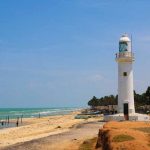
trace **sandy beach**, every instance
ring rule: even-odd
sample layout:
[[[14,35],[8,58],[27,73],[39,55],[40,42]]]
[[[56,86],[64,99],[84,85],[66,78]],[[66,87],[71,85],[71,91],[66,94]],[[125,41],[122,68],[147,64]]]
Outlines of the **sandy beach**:
[[[98,128],[100,128],[102,123],[97,123],[100,118],[100,117],[96,118],[82,119],[74,119],[74,117],[78,112],[74,112],[67,115],[52,116],[40,118],[33,118],[23,119],[24,124],[28,124],[18,127],[3,129],[1,130],[0,135],[0,149],[13,149],[13,146],[22,143],[22,144],[27,142],[31,142],[38,140],[38,142],[34,145],[38,145],[39,141],[43,141],[45,137],[49,139],[48,142],[47,139],[45,140],[49,143],[47,144],[41,144],[44,148],[41,149],[47,149],[45,145],[51,146],[51,149],[54,149],[55,146],[58,146],[58,140],[59,142],[59,146],[62,145],[62,147],[66,145],[65,143],[70,144],[73,142],[68,142],[67,139],[71,140],[75,139],[75,143],[79,143],[77,145],[85,139],[89,138],[96,137],[96,136],[98,132]],[[90,126],[90,124],[94,124],[93,125],[94,132],[92,132],[91,133],[92,127],[90,131],[89,128],[86,126]],[[84,123],[85,128],[82,129],[82,132],[80,132],[81,127]],[[57,138],[61,136],[62,134],[65,138]],[[34,148],[30,146],[32,150],[33,149],[39,149],[34,147]],[[79,141],[77,140],[76,142],[76,138],[80,139]],[[20,148],[22,149],[26,149],[24,145],[24,148]],[[78,128],[78,132],[76,134],[76,132]],[[68,135],[69,133],[69,136],[65,136]],[[87,129],[86,130],[86,131],[83,130]],[[82,134],[85,133],[87,134]]]

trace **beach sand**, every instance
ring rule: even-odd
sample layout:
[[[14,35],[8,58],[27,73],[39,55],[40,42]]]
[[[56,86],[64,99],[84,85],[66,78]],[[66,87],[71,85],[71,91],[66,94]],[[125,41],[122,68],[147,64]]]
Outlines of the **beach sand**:
[[[76,149],[77,144],[78,145],[86,139],[96,137],[98,132],[98,130],[101,126],[102,123],[97,123],[100,118],[100,117],[96,118],[84,119],[74,119],[74,117],[78,112],[74,112],[68,115],[52,116],[40,118],[32,118],[24,119],[23,122],[28,125],[12,128],[2,129],[0,133],[0,149],[16,149],[18,150],[21,145],[22,145],[21,149],[52,149],[52,150],[59,146],[62,149],[64,149],[70,145],[74,144],[74,148],[72,149]],[[94,125],[93,126],[93,130],[92,132],[92,127],[90,124]]]

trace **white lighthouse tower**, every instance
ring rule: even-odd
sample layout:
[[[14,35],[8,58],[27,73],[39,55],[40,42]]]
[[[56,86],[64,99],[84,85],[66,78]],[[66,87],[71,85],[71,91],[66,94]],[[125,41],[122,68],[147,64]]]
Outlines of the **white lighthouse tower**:
[[[118,64],[118,113],[124,113],[125,110],[123,109],[127,109],[128,113],[135,113],[134,100],[133,80],[133,67],[132,67],[134,59],[134,56],[132,52],[131,45],[131,41],[127,35],[125,34],[123,35],[122,35],[119,41],[119,53],[116,54],[116,60]]]
[[[134,98],[133,78],[133,67],[132,67],[134,60],[134,56],[132,52],[132,46],[130,38],[125,34],[123,35],[122,35],[119,41],[119,51],[116,55],[116,60],[118,64],[118,113],[116,114],[105,115],[104,118],[105,121],[115,120],[120,121],[127,120],[146,121],[150,121],[150,116],[143,114],[135,113]]]

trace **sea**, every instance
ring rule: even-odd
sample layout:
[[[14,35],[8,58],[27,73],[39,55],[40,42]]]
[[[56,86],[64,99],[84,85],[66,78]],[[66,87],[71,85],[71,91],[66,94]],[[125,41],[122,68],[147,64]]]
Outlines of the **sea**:
[[[24,125],[23,120],[23,118],[39,118],[47,116],[51,116],[62,115],[68,114],[74,111],[80,110],[83,108],[71,107],[61,107],[57,108],[0,108],[0,129],[10,128]]]
[[[9,119],[14,119],[19,117],[28,118],[42,117],[47,116],[51,116],[60,115],[69,114],[71,112],[78,110],[82,109],[81,108],[71,107],[62,107],[60,108],[0,108],[0,120],[4,120],[9,117]]]

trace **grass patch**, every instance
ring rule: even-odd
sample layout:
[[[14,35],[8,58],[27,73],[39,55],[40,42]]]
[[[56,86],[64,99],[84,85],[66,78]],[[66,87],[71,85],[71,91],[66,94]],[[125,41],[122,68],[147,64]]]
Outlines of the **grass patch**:
[[[122,142],[127,141],[134,140],[134,137],[133,137],[129,135],[119,134],[121,135],[117,135],[113,137],[113,142]]]
[[[95,147],[97,141],[97,137],[96,137],[92,139],[90,139],[85,141],[80,145],[79,150],[93,150]]]
[[[150,133],[150,127],[142,127],[140,128],[132,128],[135,130],[141,131],[146,133]]]
[[[119,128],[114,127],[110,127],[113,129],[117,129]]]

